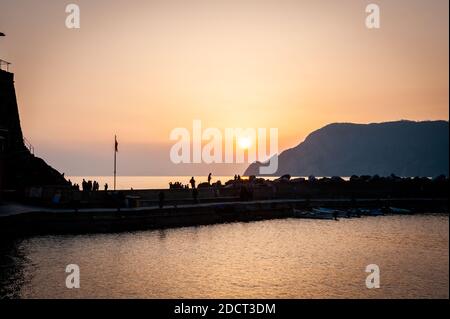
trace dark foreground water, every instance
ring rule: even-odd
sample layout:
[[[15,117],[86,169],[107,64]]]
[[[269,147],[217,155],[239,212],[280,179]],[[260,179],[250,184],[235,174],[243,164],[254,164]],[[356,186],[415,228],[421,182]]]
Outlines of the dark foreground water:
[[[146,298],[373,298],[377,297],[398,298],[449,297],[449,216],[439,215],[417,215],[413,216],[391,216],[329,221],[287,219],[247,223],[237,223],[197,227],[115,234],[37,237],[2,243],[0,251],[0,296],[27,298],[131,297]],[[365,269],[368,264],[376,264],[380,267],[381,289],[368,289],[365,284],[366,274]],[[80,265],[81,289],[67,289],[65,267],[69,264]]]

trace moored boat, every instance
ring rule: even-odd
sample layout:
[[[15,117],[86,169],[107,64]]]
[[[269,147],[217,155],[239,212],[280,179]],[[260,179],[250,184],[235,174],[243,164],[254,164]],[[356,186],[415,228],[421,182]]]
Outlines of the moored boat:
[[[360,211],[361,215],[368,216],[383,216],[384,214],[382,210],[377,208],[378,209],[360,209]]]
[[[319,209],[312,209],[312,211],[304,211],[293,208],[293,216],[297,218],[314,219],[322,219],[331,220],[336,219],[337,221],[337,215],[335,215],[331,212],[327,210],[326,211]]]
[[[412,211],[408,209],[393,207],[389,207],[385,208],[386,212],[392,214],[402,214],[407,215],[412,214]]]

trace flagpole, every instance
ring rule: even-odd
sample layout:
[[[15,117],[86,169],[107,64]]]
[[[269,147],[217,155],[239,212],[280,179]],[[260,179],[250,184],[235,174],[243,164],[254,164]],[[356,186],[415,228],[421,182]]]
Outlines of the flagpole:
[[[117,146],[117,138],[115,134],[114,150],[114,191],[116,191],[116,162]]]

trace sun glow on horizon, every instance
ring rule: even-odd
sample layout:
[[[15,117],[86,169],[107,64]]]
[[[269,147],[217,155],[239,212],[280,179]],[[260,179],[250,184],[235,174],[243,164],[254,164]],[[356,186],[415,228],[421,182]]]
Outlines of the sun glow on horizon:
[[[202,175],[212,170],[210,165],[175,165],[168,159],[172,144],[167,135],[175,128],[190,128],[193,119],[201,120],[209,128],[243,128],[242,140],[235,135],[231,139],[234,155],[258,153],[261,145],[258,137],[247,133],[246,128],[278,128],[277,148],[280,152],[298,145],[311,133],[331,123],[347,122],[364,124],[399,120],[448,120],[448,0],[436,0],[431,3],[423,0],[382,1],[381,28],[376,30],[366,28],[366,3],[358,1],[269,0],[265,1],[139,0],[82,1],[81,28],[77,30],[66,28],[64,7],[51,0],[41,0],[19,5],[14,1],[1,1],[0,30],[8,34],[0,39],[0,58],[13,62],[20,115],[21,127],[36,149],[38,154],[67,175],[108,175],[111,170],[111,141],[116,133],[120,138],[119,172],[130,175]],[[214,163],[214,175],[231,175],[246,169],[246,164]],[[407,25],[398,15],[408,15]]]
[[[237,142],[238,146],[242,149],[249,149],[252,145],[252,140],[248,137],[239,137]]]

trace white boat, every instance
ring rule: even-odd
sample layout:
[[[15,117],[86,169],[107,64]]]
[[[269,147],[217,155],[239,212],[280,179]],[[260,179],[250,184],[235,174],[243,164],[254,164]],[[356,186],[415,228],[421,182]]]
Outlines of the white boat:
[[[382,210],[380,209],[360,209],[361,215],[370,216],[383,216],[384,214]]]
[[[319,207],[320,208],[313,208],[312,211],[317,214],[324,215],[330,215],[333,217],[331,218],[341,217],[345,218],[350,217],[350,214],[348,212],[340,210],[327,208],[323,208]]]
[[[363,215],[360,209],[356,208],[354,209],[350,209],[346,211],[346,217],[349,218],[354,218],[352,217],[360,218],[362,214]]]
[[[392,207],[388,207],[387,209],[389,213],[396,214],[412,214],[411,210],[400,208]]]
[[[314,209],[311,211],[302,211],[294,208],[293,211],[293,216],[297,218],[316,219],[324,219],[331,220],[336,219],[337,216],[335,217],[332,212],[328,211],[329,210],[325,211],[318,209]]]

